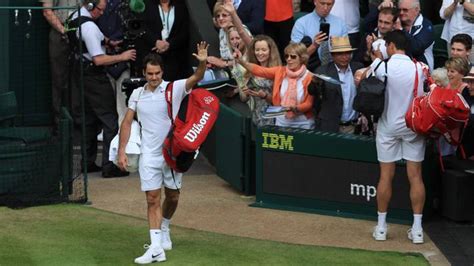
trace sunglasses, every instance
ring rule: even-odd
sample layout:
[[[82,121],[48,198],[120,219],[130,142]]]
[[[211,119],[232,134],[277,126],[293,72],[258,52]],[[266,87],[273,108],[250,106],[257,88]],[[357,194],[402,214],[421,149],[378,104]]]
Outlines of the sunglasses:
[[[294,60],[295,59],[299,56],[298,55],[292,54],[285,54],[285,59],[289,59],[290,58]]]

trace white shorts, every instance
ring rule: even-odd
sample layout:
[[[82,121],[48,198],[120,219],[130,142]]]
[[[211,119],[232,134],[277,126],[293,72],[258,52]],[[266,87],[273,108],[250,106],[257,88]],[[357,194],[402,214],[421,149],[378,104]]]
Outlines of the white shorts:
[[[376,137],[376,145],[378,161],[387,163],[391,162],[395,162],[404,159],[410,161],[416,162],[420,162],[424,160],[425,150],[425,138],[421,136],[414,133],[410,133],[405,135],[398,136],[394,136],[381,133],[382,132],[377,132]]]
[[[171,170],[165,161],[163,156],[161,155],[141,154],[139,161],[139,174],[141,182],[141,191],[147,191],[156,190],[161,188],[163,183],[166,188],[175,189],[180,189],[182,181],[182,173],[174,172],[174,181],[172,175]]]

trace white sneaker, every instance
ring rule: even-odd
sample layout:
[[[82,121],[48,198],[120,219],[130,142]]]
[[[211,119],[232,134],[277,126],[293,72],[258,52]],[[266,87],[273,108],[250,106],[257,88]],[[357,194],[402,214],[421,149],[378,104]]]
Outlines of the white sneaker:
[[[170,229],[163,229],[162,227],[161,232],[161,245],[164,250],[172,250],[172,243],[170,237]]]
[[[372,235],[375,240],[380,241],[385,241],[387,238],[387,233],[388,231],[386,227],[383,227],[375,226]]]
[[[416,231],[411,228],[407,231],[408,239],[410,239],[415,244],[420,244],[424,243],[424,237],[423,230],[417,231]]]
[[[146,244],[145,243],[144,248],[148,250],[140,257],[137,257],[134,261],[135,263],[140,264],[147,264],[155,262],[161,262],[166,261],[166,257],[165,252],[162,247],[156,246],[150,246]]]

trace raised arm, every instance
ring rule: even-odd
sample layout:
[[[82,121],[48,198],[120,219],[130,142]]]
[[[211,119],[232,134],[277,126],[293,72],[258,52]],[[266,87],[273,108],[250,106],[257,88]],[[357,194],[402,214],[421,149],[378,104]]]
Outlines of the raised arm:
[[[265,78],[268,79],[272,79],[272,81],[275,77],[276,72],[279,67],[263,67],[256,64],[250,63],[243,59],[241,52],[239,50],[235,50],[233,55],[235,60],[252,74],[252,75]]]
[[[440,10],[440,17],[445,20],[449,19],[453,14],[455,11],[459,1],[457,0],[443,0],[443,2],[442,6]]]
[[[252,41],[252,37],[249,33],[245,28],[234,7],[233,4],[232,0],[225,0],[224,3],[224,7],[229,14],[231,15],[233,24],[236,27],[239,34],[243,41],[244,41],[245,45],[250,45],[251,41]]]
[[[193,55],[199,62],[197,69],[194,73],[193,75],[192,75],[187,79],[185,85],[187,93],[188,92],[201,80],[203,79],[206,68],[206,64],[208,55],[208,46],[209,46],[206,42],[202,41],[201,42],[197,44],[197,54],[193,52]]]

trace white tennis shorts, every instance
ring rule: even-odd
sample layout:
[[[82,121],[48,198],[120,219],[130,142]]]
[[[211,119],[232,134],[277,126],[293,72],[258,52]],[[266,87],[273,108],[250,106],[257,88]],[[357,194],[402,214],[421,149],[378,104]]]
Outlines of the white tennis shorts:
[[[378,161],[387,163],[391,162],[395,162],[404,159],[410,161],[416,162],[420,162],[424,160],[425,150],[425,139],[424,137],[414,133],[410,133],[405,135],[395,136],[384,134],[379,131],[376,135],[376,145]]]
[[[161,155],[141,154],[139,161],[139,174],[141,182],[141,191],[148,191],[160,189],[163,184],[166,188],[175,189],[180,189],[182,182],[182,173],[174,172],[174,180],[170,168],[166,163],[163,156]]]

